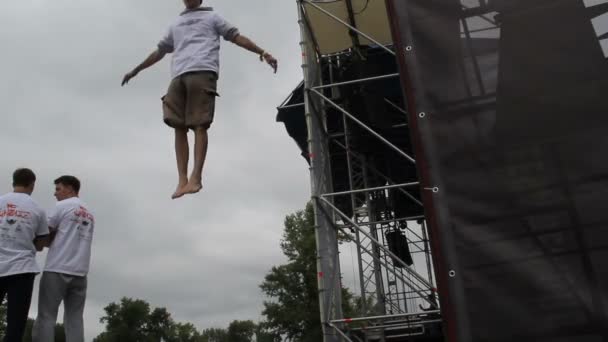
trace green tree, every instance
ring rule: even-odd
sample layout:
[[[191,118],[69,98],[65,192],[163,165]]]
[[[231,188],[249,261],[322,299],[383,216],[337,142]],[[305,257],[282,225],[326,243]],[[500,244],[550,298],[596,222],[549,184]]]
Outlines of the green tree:
[[[6,302],[4,299],[0,305],[0,337],[4,338],[4,336],[6,332],[6,319],[7,311]]]
[[[261,322],[263,323],[259,323],[256,327],[256,332],[255,334],[256,338],[256,342],[281,342],[282,340],[281,336],[277,333],[273,331],[268,328],[265,322]]]
[[[128,298],[122,298],[120,304],[112,303],[104,308],[105,315],[99,320],[106,325],[106,331],[95,338],[93,342],[123,342],[138,341],[145,342],[152,341],[157,342],[159,338],[154,339],[153,333],[162,334],[161,328],[171,323],[162,321],[162,319],[170,319],[170,315],[161,317],[164,312],[157,312],[156,320],[152,324],[150,305],[146,302],[142,300],[135,300]]]
[[[93,342],[157,342],[161,341],[170,342],[250,342],[254,341],[261,342],[277,342],[282,340],[275,334],[250,320],[242,321],[236,320],[231,322],[227,329],[217,328],[209,328],[199,332],[193,324],[175,322],[168,311],[164,308],[151,308],[150,304],[142,300],[126,298],[122,298],[119,303],[111,303],[104,308],[105,314],[100,321],[106,325],[106,330],[95,338]]]
[[[180,342],[207,342],[194,326],[190,323],[183,324],[178,322],[175,326],[175,341]]]
[[[170,342],[250,342],[254,340],[254,336],[260,336],[256,341],[263,342],[275,342],[280,340],[268,339],[269,334],[262,330],[253,321],[232,321],[227,329],[217,328],[210,328],[199,332],[193,324],[175,322],[168,311],[164,308],[153,308],[145,301],[136,299],[122,298],[120,303],[111,303],[104,308],[105,314],[100,321],[106,325],[106,330],[95,338],[93,342],[157,342],[161,341]]]
[[[204,329],[202,332],[203,341],[206,342],[230,342],[228,338],[228,334],[227,330],[219,328],[207,328],[209,329]]]
[[[265,328],[275,336],[283,336],[290,340],[303,342],[322,341],[322,332],[319,311],[316,259],[316,248],[313,206],[309,203],[304,211],[300,211],[287,216],[284,223],[284,230],[281,248],[288,260],[286,264],[273,267],[267,275],[260,286],[262,290],[271,300],[265,302],[262,314],[266,317]],[[355,298],[344,288],[343,293],[346,298],[343,302],[343,309],[345,313],[354,312],[353,303]]]
[[[235,320],[230,323],[228,329],[228,338],[230,342],[251,342],[256,332],[256,325],[252,320],[241,321]]]
[[[155,308],[148,316],[145,329],[147,333],[149,339],[153,341],[159,341],[162,339],[166,341],[174,340],[177,332],[175,323],[171,317],[170,313],[164,308]]]
[[[288,264],[273,267],[260,286],[263,292],[274,300],[265,302],[262,314],[266,317],[266,325],[270,330],[286,337],[290,340],[305,341],[322,341],[321,325],[319,315],[316,262],[316,248],[314,232],[314,215],[312,206],[310,203],[305,210],[287,216],[284,222],[285,227],[281,244],[281,249],[288,259]]]

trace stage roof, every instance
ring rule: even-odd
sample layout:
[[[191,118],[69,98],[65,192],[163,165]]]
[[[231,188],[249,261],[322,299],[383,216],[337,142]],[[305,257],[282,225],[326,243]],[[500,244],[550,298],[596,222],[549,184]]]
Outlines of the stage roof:
[[[380,0],[310,0],[315,4],[350,24],[347,1],[351,2],[355,21],[355,27],[360,31],[366,34],[384,45],[392,44],[392,39],[386,9],[385,2]],[[317,8],[306,2],[305,9],[307,19],[312,29],[314,37],[318,45],[320,53],[324,55],[340,52],[348,49],[353,46],[353,42],[349,34],[349,28],[327,15]],[[359,34],[358,34],[361,45],[376,45]]]

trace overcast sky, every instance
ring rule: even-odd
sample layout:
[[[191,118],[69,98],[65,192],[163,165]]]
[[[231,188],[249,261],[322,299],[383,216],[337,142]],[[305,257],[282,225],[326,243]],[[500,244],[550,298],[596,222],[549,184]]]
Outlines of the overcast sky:
[[[258,286],[268,269],[284,260],[279,247],[284,216],[303,208],[309,197],[308,167],[281,124],[275,122],[276,107],[301,80],[299,41],[295,1],[275,0],[204,0],[244,33],[279,59],[279,72],[276,76],[252,54],[223,41],[216,119],[210,132],[210,143],[202,193],[175,201],[170,199],[177,180],[173,146],[173,132],[162,123],[160,99],[169,84],[169,58],[142,73],[125,88],[120,87],[121,77],[152,51],[170,23],[183,8],[181,0],[21,0],[0,2],[0,44],[2,52],[0,94],[2,100],[0,186],[2,192],[10,191],[11,173],[17,167],[30,167],[39,175],[34,197],[46,210],[54,205],[52,180],[62,174],[74,174],[83,182],[81,196],[95,212],[97,221],[85,317],[87,342],[103,330],[99,321],[105,305],[124,296],[144,299],[154,306],[166,307],[178,321],[192,322],[200,329],[215,326],[224,327],[233,319],[259,320],[263,299]],[[36,316],[37,287],[29,316]]]

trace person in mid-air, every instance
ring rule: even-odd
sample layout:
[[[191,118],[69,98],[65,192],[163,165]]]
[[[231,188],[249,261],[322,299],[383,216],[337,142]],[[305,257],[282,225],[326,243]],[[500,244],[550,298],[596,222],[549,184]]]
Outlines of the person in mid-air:
[[[276,74],[278,63],[275,58],[239,32],[237,28],[229,23],[211,8],[202,6],[202,0],[182,0],[186,8],[169,28],[168,32],[159,43],[157,49],[153,52],[139,65],[125,75],[122,81],[123,86],[141,71],[157,63],[168,53],[173,53],[171,73],[172,79],[166,95],[162,98],[164,122],[175,130],[175,145],[178,175],[178,185],[172,196],[173,199],[189,194],[198,193],[202,188],[202,171],[207,152],[208,140],[207,131],[213,121],[215,102],[219,69],[220,37],[258,55],[261,61],[268,63]],[[192,172],[189,178],[187,174],[189,153],[187,134],[190,128],[195,132],[194,163]]]

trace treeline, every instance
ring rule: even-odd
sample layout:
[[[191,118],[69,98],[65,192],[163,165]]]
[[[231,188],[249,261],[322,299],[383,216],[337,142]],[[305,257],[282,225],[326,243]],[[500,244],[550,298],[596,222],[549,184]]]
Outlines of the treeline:
[[[265,332],[261,326],[251,321],[232,321],[226,329],[218,328],[211,328],[198,331],[193,324],[176,322],[172,318],[170,313],[164,308],[153,308],[145,301],[137,299],[122,298],[120,303],[112,303],[105,307],[105,315],[101,318],[101,322],[105,323],[105,331],[95,338],[93,342],[125,342],[129,341],[148,342],[248,342],[252,341],[263,342],[281,341],[270,333]]]
[[[314,231],[314,216],[312,207],[309,203],[306,209],[287,216],[285,220],[281,248],[288,260],[285,264],[272,267],[263,280],[260,287],[267,299],[262,312],[263,322],[244,321],[234,320],[226,328],[209,328],[199,331],[193,324],[176,322],[165,308],[154,308],[146,301],[139,299],[123,298],[117,303],[111,303],[104,308],[104,315],[100,321],[105,324],[105,330],[95,338],[93,342],[279,342],[285,340],[296,342],[315,342],[322,341],[322,332],[319,314],[316,261],[316,247]],[[355,312],[360,312],[359,299],[343,288],[343,310],[345,317],[353,317]],[[57,325],[55,342],[65,342],[62,326]],[[0,336],[3,332],[5,315],[0,312]],[[31,342],[31,320],[24,341]],[[367,303],[366,307],[371,308],[374,303]]]

